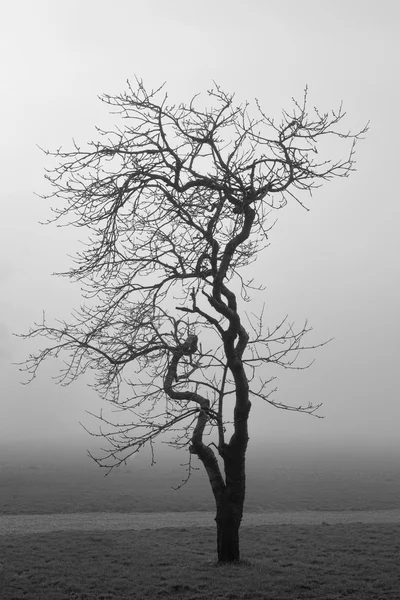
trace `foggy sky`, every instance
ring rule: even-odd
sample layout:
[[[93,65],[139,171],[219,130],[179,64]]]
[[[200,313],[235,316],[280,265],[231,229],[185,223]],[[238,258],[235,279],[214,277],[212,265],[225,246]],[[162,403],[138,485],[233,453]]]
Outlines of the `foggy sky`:
[[[290,108],[291,97],[301,98],[305,85],[309,86],[309,101],[323,112],[338,107],[342,99],[347,113],[345,125],[356,132],[370,119],[370,131],[357,150],[357,171],[348,179],[325,184],[307,203],[310,213],[295,204],[277,213],[279,219],[270,236],[271,245],[255,265],[266,289],[260,300],[266,302],[266,317],[272,323],[287,314],[300,325],[308,317],[317,342],[334,336],[335,341],[315,353],[316,363],[306,372],[281,372],[276,400],[296,404],[323,401],[323,420],[281,411],[253,402],[250,425],[251,440],[290,440],[311,448],[378,448],[398,452],[400,412],[398,376],[399,349],[399,270],[398,131],[400,46],[398,38],[399,2],[394,1],[290,0],[282,4],[266,0],[186,2],[182,0],[138,2],[123,0],[112,4],[103,0],[59,2],[39,0],[7,4],[0,24],[2,133],[1,138],[2,212],[0,223],[0,338],[1,400],[0,436],[3,441],[50,440],[52,444],[91,443],[78,424],[95,425],[84,410],[98,412],[102,404],[83,381],[64,389],[51,382],[58,364],[49,362],[30,386],[21,386],[22,374],[11,363],[25,358],[30,346],[12,335],[25,330],[46,311],[48,317],[67,318],[80,299],[79,288],[50,274],[68,268],[81,232],[39,225],[49,216],[49,204],[34,195],[49,192],[43,173],[51,165],[36,146],[47,148],[70,147],[72,137],[82,143],[97,137],[94,128],[116,122],[97,98],[97,94],[123,92],[127,78],[141,77],[149,88],[164,82],[173,101],[187,101],[196,93],[210,88],[214,79],[226,92],[235,92],[237,101],[258,99],[268,115],[279,117],[281,108]]]

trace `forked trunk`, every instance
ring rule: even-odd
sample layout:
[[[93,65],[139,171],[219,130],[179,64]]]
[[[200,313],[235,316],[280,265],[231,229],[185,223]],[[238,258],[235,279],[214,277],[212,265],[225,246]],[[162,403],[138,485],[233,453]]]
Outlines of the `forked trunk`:
[[[216,516],[217,530],[217,546],[218,562],[231,562],[240,560],[239,539],[239,530],[242,519],[245,496],[246,481],[245,470],[245,454],[247,443],[247,437],[245,437],[243,442],[237,437],[233,436],[229,444],[223,446],[220,450],[220,454],[224,460],[225,476],[225,485],[222,493],[216,496],[216,500],[217,512]]]
[[[192,443],[189,449],[191,453],[197,455],[202,462],[207,472],[216,503],[217,511],[215,520],[217,525],[217,546],[218,562],[222,563],[240,561],[239,540],[239,530],[243,514],[246,484],[245,465],[245,457],[248,440],[247,421],[251,405],[248,399],[248,390],[247,381],[243,369],[240,370],[242,377],[236,376],[237,390],[243,394],[239,397],[246,400],[236,404],[234,411],[235,430],[228,444],[223,441],[218,447],[218,452],[224,463],[225,481],[222,475],[218,461],[211,447],[204,444],[202,440],[203,431],[209,419],[208,411],[204,409],[200,410],[197,423],[192,438]],[[223,440],[223,431],[219,438]]]

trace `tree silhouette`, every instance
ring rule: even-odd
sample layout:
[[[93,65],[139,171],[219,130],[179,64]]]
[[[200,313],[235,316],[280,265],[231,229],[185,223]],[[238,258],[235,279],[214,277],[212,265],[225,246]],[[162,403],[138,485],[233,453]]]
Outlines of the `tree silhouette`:
[[[67,385],[89,370],[94,370],[94,387],[100,396],[122,411],[122,423],[100,415],[101,429],[96,435],[106,437],[110,446],[93,459],[110,470],[168,431],[168,442],[175,447],[184,447],[199,458],[207,472],[216,504],[218,560],[222,562],[239,560],[239,532],[245,496],[245,461],[251,400],[262,400],[278,408],[315,415],[320,405],[294,406],[273,400],[269,364],[289,368],[307,368],[296,361],[301,350],[318,347],[303,340],[311,329],[307,323],[297,329],[286,317],[274,327],[267,327],[263,313],[249,317],[243,307],[260,288],[245,273],[267,244],[270,213],[292,200],[302,203],[301,192],[309,192],[333,177],[347,177],[354,168],[354,145],[368,128],[355,134],[339,130],[344,111],[322,114],[317,110],[307,111],[307,89],[300,103],[293,100],[291,112],[283,112],[279,123],[268,117],[256,100],[252,117],[249,104],[239,105],[218,86],[207,92],[209,108],[200,108],[197,95],[189,104],[170,105],[163,86],[149,93],[139,79],[121,95],[100,98],[124,119],[122,126],[109,131],[98,129],[98,139],[83,149],[75,143],[71,151],[46,152],[57,159],[57,166],[45,175],[54,188],[46,198],[54,199],[54,222],[83,228],[87,239],[84,249],[76,254],[72,268],[62,275],[81,283],[85,302],[67,321],[47,322],[45,318],[22,337],[44,336],[51,344],[29,357],[22,368],[33,378],[43,360],[63,354],[65,367],[59,372],[59,383]],[[334,161],[319,158],[317,143],[331,136],[351,141],[345,158]]]

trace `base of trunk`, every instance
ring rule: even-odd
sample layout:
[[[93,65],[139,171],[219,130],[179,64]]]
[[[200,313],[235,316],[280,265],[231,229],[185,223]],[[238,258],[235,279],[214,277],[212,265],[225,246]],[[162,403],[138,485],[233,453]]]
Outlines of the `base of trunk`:
[[[216,520],[217,526],[217,544],[218,562],[234,562],[240,560],[239,541],[239,530],[241,518],[234,514],[220,515],[217,514]]]

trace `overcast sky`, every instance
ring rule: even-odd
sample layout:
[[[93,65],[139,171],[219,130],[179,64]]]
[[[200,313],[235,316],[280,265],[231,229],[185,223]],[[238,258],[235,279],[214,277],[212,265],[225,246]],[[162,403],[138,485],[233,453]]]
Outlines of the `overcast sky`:
[[[39,440],[91,442],[77,422],[91,423],[84,410],[98,411],[101,406],[94,393],[81,382],[63,390],[50,381],[56,365],[45,366],[32,386],[20,386],[22,376],[12,362],[22,360],[30,348],[12,333],[26,330],[45,308],[48,316],[68,317],[71,308],[79,303],[79,288],[50,275],[69,266],[68,254],[77,250],[76,233],[39,225],[48,215],[49,205],[33,194],[49,191],[42,176],[48,163],[36,145],[47,148],[68,147],[72,137],[83,143],[95,137],[94,127],[112,122],[97,95],[124,91],[126,79],[138,75],[150,88],[166,81],[169,94],[176,101],[185,101],[217,82],[240,101],[258,98],[267,114],[278,117],[281,109],[290,107],[291,96],[300,98],[307,83],[310,103],[324,111],[345,104],[347,126],[355,131],[371,120],[370,134],[358,145],[357,172],[348,179],[329,183],[315,193],[308,213],[295,204],[280,212],[269,248],[256,268],[266,286],[267,318],[288,314],[300,323],[307,317],[315,328],[316,339],[336,338],[334,342],[317,352],[315,365],[307,372],[282,373],[276,400],[295,404],[324,401],[322,420],[252,404],[251,439],[297,440],[318,450],[324,447],[386,448],[390,452],[399,451],[400,400],[398,378],[400,325],[398,160],[400,47],[398,31],[400,5],[397,0],[288,0],[281,2],[268,0],[136,1],[29,0],[2,4],[0,24],[1,68],[1,155],[0,286],[1,440]]]

